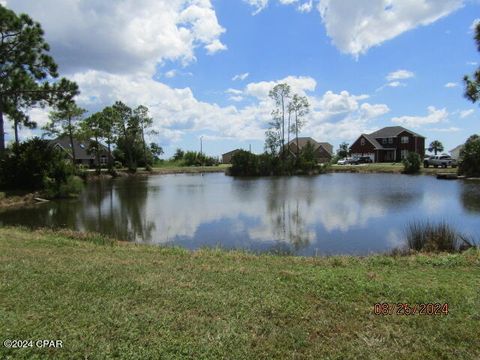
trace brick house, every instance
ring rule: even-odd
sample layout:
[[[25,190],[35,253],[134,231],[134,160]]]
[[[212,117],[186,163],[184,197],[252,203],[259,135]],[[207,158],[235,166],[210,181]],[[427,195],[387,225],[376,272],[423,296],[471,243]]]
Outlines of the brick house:
[[[314,148],[315,159],[319,163],[324,163],[328,162],[332,159],[333,153],[333,146],[326,142],[318,142],[310,137],[298,137],[298,152],[297,149],[297,144],[296,139],[291,140],[288,144],[288,148],[292,154],[296,154],[302,150],[306,145],[308,143],[312,144]]]
[[[397,162],[406,157],[409,152],[416,152],[423,159],[425,152],[425,137],[400,126],[393,126],[383,128],[370,134],[362,134],[350,147],[350,152],[353,157],[368,156],[375,162]]]

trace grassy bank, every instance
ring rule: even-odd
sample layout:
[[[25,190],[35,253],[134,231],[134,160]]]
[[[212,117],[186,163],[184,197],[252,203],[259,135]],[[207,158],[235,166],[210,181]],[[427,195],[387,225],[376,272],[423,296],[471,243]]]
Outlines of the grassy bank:
[[[330,171],[335,172],[341,172],[364,173],[401,173],[404,171],[404,167],[402,163],[375,163],[371,164],[351,165],[333,165],[330,167]],[[424,174],[435,175],[439,173],[456,173],[458,169],[456,168],[432,168],[434,167],[425,168],[421,167],[420,174]]]
[[[217,250],[189,251],[118,243],[99,245],[89,241],[89,235],[79,242],[74,235],[3,228],[0,232],[0,268],[2,279],[0,293],[0,331],[3,339],[62,339],[62,349],[0,349],[0,358],[30,359],[51,357],[68,359],[79,358],[97,359],[110,358],[137,359],[175,358],[286,359],[478,359],[480,355],[480,254],[477,249],[454,255],[420,255],[405,257],[374,256],[365,258],[339,257],[321,259],[288,257],[256,256],[240,252],[224,252]],[[373,315],[374,303],[449,303],[449,315]],[[109,243],[96,236],[95,243]]]

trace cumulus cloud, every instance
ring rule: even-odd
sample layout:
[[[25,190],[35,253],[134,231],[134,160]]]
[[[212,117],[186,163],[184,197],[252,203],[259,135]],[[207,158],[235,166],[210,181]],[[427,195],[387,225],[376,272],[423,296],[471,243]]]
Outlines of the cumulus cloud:
[[[392,118],[392,122],[409,127],[417,128],[424,125],[441,123],[447,121],[449,114],[445,108],[441,109],[437,109],[433,106],[429,106],[427,109],[428,113],[426,116],[408,116],[396,117]]]
[[[430,24],[460,8],[463,4],[462,0],[345,0],[341,1],[325,0],[319,0],[318,9],[321,15],[328,34],[335,46],[343,52],[357,56],[364,54],[367,50],[416,27]]]
[[[18,12],[25,12],[41,23],[47,40],[51,46],[53,56],[59,63],[61,72],[71,73],[91,69],[116,73],[125,73],[138,72],[153,73],[157,64],[167,60],[180,61],[186,64],[195,60],[195,49],[202,45],[210,55],[227,48],[221,43],[220,36],[225,30],[219,23],[210,0],[128,0],[109,2],[98,0],[68,0],[62,1],[48,0],[28,2],[20,0],[7,0],[8,7]]]

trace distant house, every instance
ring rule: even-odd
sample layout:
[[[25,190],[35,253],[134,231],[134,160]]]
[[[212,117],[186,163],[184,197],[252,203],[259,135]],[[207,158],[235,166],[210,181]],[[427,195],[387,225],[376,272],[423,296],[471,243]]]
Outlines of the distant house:
[[[353,157],[368,156],[375,162],[395,162],[400,161],[407,156],[408,152],[416,152],[423,159],[425,152],[425,137],[400,126],[392,126],[383,128],[370,134],[362,134],[350,147],[350,152]]]
[[[460,158],[460,154],[464,147],[463,143],[462,145],[459,145],[453,149],[449,151],[452,158],[456,160],[459,160]]]
[[[242,150],[240,149],[236,149],[229,152],[222,154],[222,163],[225,164],[230,164],[232,159],[232,156],[238,152]]]
[[[298,137],[298,150],[297,147],[297,143],[296,139],[291,140],[288,144],[288,148],[291,153],[296,154],[301,151],[308,143],[312,144],[314,148],[315,158],[318,163],[324,163],[328,162],[332,159],[333,153],[333,146],[326,142],[316,142],[313,138],[309,137]]]
[[[93,167],[97,166],[97,161],[95,153],[89,149],[92,142],[75,139],[73,139],[73,144],[75,152],[76,163],[80,165],[84,165],[89,167]],[[62,150],[66,152],[69,157],[72,158],[72,152],[71,147],[70,140],[68,136],[63,136],[50,141],[50,143]],[[108,150],[106,146],[100,145],[101,150],[99,159],[100,161],[100,165],[105,166],[108,164]]]

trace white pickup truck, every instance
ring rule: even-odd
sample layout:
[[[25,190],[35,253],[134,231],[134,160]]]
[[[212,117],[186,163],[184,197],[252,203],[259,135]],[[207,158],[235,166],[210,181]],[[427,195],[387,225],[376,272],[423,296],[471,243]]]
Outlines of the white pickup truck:
[[[457,161],[450,156],[448,155],[435,155],[433,156],[428,156],[424,158],[424,167],[427,168],[430,166],[432,166],[436,168],[440,166],[445,168],[450,166],[454,168],[455,167],[457,166]]]

